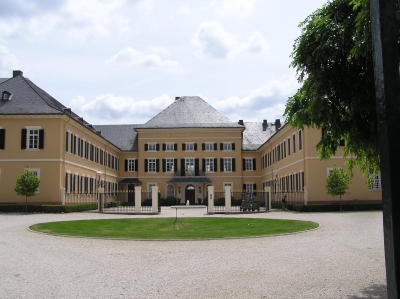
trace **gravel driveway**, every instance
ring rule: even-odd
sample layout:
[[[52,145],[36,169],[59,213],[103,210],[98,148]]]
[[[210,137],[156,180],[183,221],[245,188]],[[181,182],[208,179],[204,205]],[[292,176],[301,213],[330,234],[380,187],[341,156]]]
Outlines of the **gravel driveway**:
[[[218,215],[205,217],[250,217],[308,220],[318,222],[321,228],[312,231],[294,234],[268,237],[241,239],[194,241],[134,241],[57,237],[31,232],[27,227],[36,223],[55,221],[85,219],[101,219],[144,216],[125,216],[88,213],[19,215],[15,214],[0,214],[0,298],[10,299],[17,298],[41,299],[50,298],[258,298],[347,298],[351,299],[366,298],[386,298],[386,288],[382,220],[382,212],[304,213],[274,211],[269,213],[224,216]],[[163,208],[161,215],[150,217],[174,217],[176,213],[169,208]]]

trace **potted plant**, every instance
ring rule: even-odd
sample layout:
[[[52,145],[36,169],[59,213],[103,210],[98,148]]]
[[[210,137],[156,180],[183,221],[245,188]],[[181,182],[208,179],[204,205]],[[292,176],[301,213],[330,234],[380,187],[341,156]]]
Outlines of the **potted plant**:
[[[200,197],[198,198],[197,199],[198,203],[201,204],[202,200],[202,198]]]

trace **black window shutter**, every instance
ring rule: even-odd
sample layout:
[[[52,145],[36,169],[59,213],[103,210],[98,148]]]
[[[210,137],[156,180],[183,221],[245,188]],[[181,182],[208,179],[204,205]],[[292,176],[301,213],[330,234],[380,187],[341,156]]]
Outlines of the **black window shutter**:
[[[182,151],[185,151],[185,143],[183,143],[182,146]]]
[[[220,149],[222,152],[223,148],[223,143],[220,143]]]
[[[181,176],[185,176],[185,159],[182,158],[181,161]]]
[[[148,144],[143,145],[145,146],[145,151],[148,151]]]
[[[194,143],[194,150],[197,151],[197,143]]]
[[[204,152],[205,148],[205,143],[202,143],[202,149]]]
[[[160,145],[158,144],[156,144],[156,151],[159,151],[160,149]]]
[[[253,184],[253,195],[256,195],[257,194],[256,189],[257,191],[256,187],[256,184]]]
[[[21,149],[26,149],[26,143],[27,129],[22,129],[21,132]]]
[[[243,191],[246,192],[247,191],[246,188],[246,184],[243,184]]]
[[[232,158],[232,171],[235,172],[236,171],[235,158]]]
[[[220,166],[221,172],[224,172],[224,163],[223,158],[220,158]]]
[[[177,151],[177,144],[175,142],[174,147],[174,151]]]
[[[145,161],[144,171],[147,172],[148,172],[148,159],[143,160]]]
[[[232,150],[235,150],[235,143],[232,143]]]
[[[178,163],[176,158],[175,160],[174,158],[174,169],[173,167],[174,172],[177,172]]]
[[[166,159],[162,159],[162,171],[165,172],[166,172]]]
[[[253,162],[253,170],[256,170],[256,160],[254,157]]]
[[[214,143],[214,149],[216,152],[217,148],[217,143]]]
[[[125,171],[128,171],[128,161],[129,160],[125,159]]]
[[[199,160],[197,157],[195,160],[195,176],[199,176]]]
[[[244,159],[242,159],[242,169],[243,171],[246,170],[246,160]]]
[[[66,132],[66,151],[67,153],[69,149],[68,148],[69,144],[68,140],[69,142],[69,132]]]
[[[159,161],[160,163],[159,159],[156,159],[156,172],[159,172],[160,170],[160,164]]]
[[[136,159],[135,162],[135,166],[134,170],[137,171],[138,171],[138,161],[140,160]]]
[[[0,149],[4,149],[5,147],[5,129],[0,129]]]
[[[166,151],[166,146],[165,142],[162,146],[162,150],[165,151]]]
[[[217,158],[214,158],[214,172],[218,172],[217,171],[218,166],[217,168],[218,161]]]
[[[40,129],[39,132],[39,149],[43,149],[44,147],[44,129]]]
[[[202,171],[205,172],[206,171],[205,160],[203,157],[202,162]]]

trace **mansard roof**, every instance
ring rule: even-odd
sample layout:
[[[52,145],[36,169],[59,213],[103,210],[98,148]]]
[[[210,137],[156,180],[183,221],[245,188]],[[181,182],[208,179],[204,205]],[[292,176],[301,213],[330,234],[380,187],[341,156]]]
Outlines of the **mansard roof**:
[[[143,125],[141,128],[244,128],[236,122],[233,122],[198,96],[184,96],[182,97],[177,97],[175,101],[170,105]]]
[[[277,132],[276,126],[272,123],[268,123],[264,131],[263,122],[244,122],[245,129],[243,132],[242,146],[242,150],[251,151],[257,150],[259,148],[273,135]]]

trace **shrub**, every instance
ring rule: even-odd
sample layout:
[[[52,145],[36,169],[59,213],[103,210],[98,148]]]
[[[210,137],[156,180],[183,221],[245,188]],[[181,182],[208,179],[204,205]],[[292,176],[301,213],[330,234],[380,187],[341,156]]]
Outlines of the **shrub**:
[[[336,204],[328,204],[322,205],[324,204],[312,205],[300,205],[294,204],[292,205],[287,205],[287,209],[302,212],[336,212],[340,211],[340,206]],[[382,204],[380,203],[368,203],[364,204],[346,204],[342,205],[342,210],[345,211],[365,211],[378,210],[382,210]]]
[[[178,204],[177,203],[177,199],[173,196],[168,196],[166,199],[166,206],[170,206]]]
[[[99,207],[97,203],[89,203],[87,204],[63,205],[54,205],[50,204],[38,205],[28,205],[28,213],[64,213],[77,212],[91,210],[95,210]],[[13,212],[25,212],[25,204],[9,204],[7,205],[0,205],[0,212],[12,213]]]

